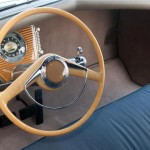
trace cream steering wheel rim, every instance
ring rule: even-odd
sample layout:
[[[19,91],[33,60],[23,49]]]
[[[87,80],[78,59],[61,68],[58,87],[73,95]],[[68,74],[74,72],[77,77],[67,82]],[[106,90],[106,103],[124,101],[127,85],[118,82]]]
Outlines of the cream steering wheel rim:
[[[97,81],[99,85],[97,93],[95,98],[91,106],[83,117],[78,121],[74,124],[70,126],[63,129],[50,131],[40,130],[29,126],[22,122],[17,118],[13,115],[7,106],[8,102],[16,95],[20,93],[23,89],[22,85],[29,75],[28,74],[37,67],[46,56],[47,55],[45,55],[41,57],[28,69],[5,90],[4,91],[0,93],[0,107],[3,112],[15,125],[24,130],[30,133],[39,135],[44,136],[56,136],[65,134],[70,132],[76,129],[82,125],[92,114],[96,108],[99,103],[102,93],[104,85],[105,71],[104,67],[104,63],[102,53],[98,43],[92,32],[90,30],[83,22],[73,15],[65,11],[59,9],[53,8],[43,7],[45,8],[35,8],[31,10],[28,10],[19,14],[12,18],[4,25],[0,31],[0,44],[9,30],[18,22],[27,17],[35,14],[46,13],[51,13],[59,15],[71,20],[82,28],[83,31],[87,34],[91,41],[95,49],[97,56],[99,62],[100,72],[96,72],[89,70],[89,79]],[[71,71],[78,76],[83,76],[83,73],[77,70],[75,71]],[[16,90],[13,91],[13,88],[16,84]],[[39,84],[40,84],[40,80],[35,81]]]

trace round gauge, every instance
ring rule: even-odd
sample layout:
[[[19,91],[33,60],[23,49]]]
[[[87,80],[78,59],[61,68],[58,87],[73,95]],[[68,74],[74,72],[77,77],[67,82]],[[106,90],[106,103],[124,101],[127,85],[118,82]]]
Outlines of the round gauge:
[[[7,42],[4,46],[3,50],[4,49],[7,53],[12,53],[16,51],[18,47],[17,44],[18,43],[12,42]]]
[[[22,37],[19,33],[15,32],[8,34],[3,40],[1,44],[0,50],[0,54],[2,58],[6,61],[11,62],[16,62],[22,59],[24,56],[26,52],[26,45],[23,38]]]

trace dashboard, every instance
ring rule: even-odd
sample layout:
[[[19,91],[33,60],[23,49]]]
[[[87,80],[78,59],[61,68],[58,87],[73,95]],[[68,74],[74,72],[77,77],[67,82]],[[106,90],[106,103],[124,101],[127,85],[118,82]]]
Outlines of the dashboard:
[[[41,45],[36,42],[37,32],[35,26],[31,25],[33,26],[26,26],[28,27],[13,32],[8,34],[3,41],[0,46],[0,82],[5,83],[13,80],[14,78],[18,73],[23,71],[15,71],[19,68],[23,68],[24,70],[37,59],[42,52],[40,46]],[[2,27],[10,18],[11,17],[16,14],[31,7],[39,7],[43,6],[60,8],[65,10],[69,10],[69,11],[77,9],[79,10],[85,8],[99,9],[103,8],[116,9],[149,9],[149,6],[147,1],[127,0],[122,1],[120,0],[115,1],[103,0],[88,1],[76,0],[58,0],[50,1],[48,0],[44,1],[40,0],[32,3],[17,6],[10,9],[6,9],[5,11],[1,11],[0,22],[0,27]],[[32,17],[26,21],[22,22],[19,26],[25,26],[38,20],[39,20],[39,16],[37,15],[33,17]],[[46,19],[50,17],[49,16],[45,14],[43,14],[42,19]],[[18,29],[18,27],[16,24],[16,28]],[[53,17],[53,15],[50,16]]]
[[[13,80],[29,67],[35,60],[37,60],[42,53],[39,33],[40,29],[35,27],[36,26],[32,25],[24,28],[7,34],[0,45],[0,79],[2,83],[4,83],[9,82]]]

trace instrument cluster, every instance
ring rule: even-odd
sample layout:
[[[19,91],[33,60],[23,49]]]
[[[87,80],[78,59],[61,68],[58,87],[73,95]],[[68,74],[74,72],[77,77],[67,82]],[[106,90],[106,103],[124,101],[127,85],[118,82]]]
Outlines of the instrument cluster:
[[[10,62],[16,62],[21,60],[25,55],[27,49],[26,44],[22,36],[18,33],[16,32],[12,32],[14,33],[11,33],[7,35],[6,36],[3,40],[1,44],[0,51],[0,55],[5,61]]]
[[[37,28],[33,25],[31,25],[13,32],[7,34],[0,44],[0,83],[6,83],[14,80],[22,73],[27,69],[27,65],[29,67],[32,63],[38,59],[43,53],[42,49],[41,51],[40,37],[40,33],[39,35],[40,29],[41,28]]]

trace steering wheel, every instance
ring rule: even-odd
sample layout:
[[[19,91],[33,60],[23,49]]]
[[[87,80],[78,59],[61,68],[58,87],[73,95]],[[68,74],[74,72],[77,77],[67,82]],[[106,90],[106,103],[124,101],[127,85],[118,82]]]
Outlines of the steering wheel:
[[[0,31],[0,44],[9,30],[17,23],[23,19],[27,17],[35,14],[46,13],[51,13],[59,15],[65,17],[70,20],[77,24],[88,36],[90,39],[94,47],[98,59],[100,71],[98,72],[92,70],[84,67],[78,64],[60,56],[52,53],[43,55],[37,60],[24,72],[10,85],[2,92],[0,94],[0,107],[3,112],[15,125],[28,132],[34,134],[45,136],[56,136],[65,134],[70,132],[76,129],[86,122],[87,120],[92,114],[96,108],[100,100],[102,93],[104,85],[105,72],[104,65],[103,57],[98,43],[92,32],[90,30],[83,22],[73,15],[65,11],[59,9],[53,8],[44,7],[42,8],[35,8],[21,13],[12,18],[4,25]],[[34,128],[27,125],[14,116],[12,112],[9,110],[8,106],[8,102],[14,97],[24,90],[25,84],[28,88],[31,84],[36,83],[41,87],[48,90],[53,90],[53,87],[58,85],[56,81],[56,85],[51,86],[50,78],[51,74],[53,77],[58,76],[56,71],[48,73],[51,65],[48,64],[53,63],[55,64],[58,72],[60,72],[63,76],[60,80],[61,83],[63,83],[66,77],[66,76],[70,75],[77,76],[83,78],[85,78],[86,74],[86,70],[88,72],[87,77],[87,79],[93,80],[97,82],[99,84],[97,93],[95,98],[89,109],[81,119],[72,125],[68,127],[58,130],[47,131]]]

